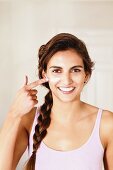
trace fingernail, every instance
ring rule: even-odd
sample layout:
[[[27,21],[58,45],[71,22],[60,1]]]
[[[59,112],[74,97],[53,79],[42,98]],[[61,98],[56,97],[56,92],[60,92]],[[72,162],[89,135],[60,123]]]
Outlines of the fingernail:
[[[49,80],[47,76],[46,79],[47,82]]]
[[[49,80],[46,74],[45,76],[45,80],[48,81]]]

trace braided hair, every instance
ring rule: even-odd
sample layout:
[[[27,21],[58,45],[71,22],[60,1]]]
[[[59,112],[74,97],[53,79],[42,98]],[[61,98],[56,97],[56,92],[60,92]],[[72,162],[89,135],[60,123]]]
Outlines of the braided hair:
[[[59,51],[64,51],[69,49],[73,49],[74,50],[79,54],[83,61],[84,65],[85,72],[87,72],[90,76],[92,72],[92,68],[94,64],[91,60],[84,42],[79,39],[73,35],[68,33],[60,33],[55,36],[46,44],[41,46],[38,53],[38,68],[39,78],[43,78],[43,77],[42,73],[47,71],[47,65],[49,61],[54,54]],[[51,115],[51,110],[53,103],[52,94],[48,82],[47,82],[43,84],[49,91],[45,97],[45,99],[44,103],[40,108],[39,115],[37,119],[37,124],[35,127],[35,132],[33,136],[33,151],[31,156],[27,164],[25,169],[28,170],[35,170],[35,167],[36,153],[39,147],[42,140],[43,140],[47,133],[47,129],[49,126],[51,122],[50,113]]]

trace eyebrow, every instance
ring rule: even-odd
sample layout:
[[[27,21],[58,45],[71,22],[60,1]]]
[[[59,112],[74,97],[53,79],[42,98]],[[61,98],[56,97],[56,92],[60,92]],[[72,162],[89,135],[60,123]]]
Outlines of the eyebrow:
[[[81,65],[77,65],[72,67],[69,69],[80,68],[85,68]],[[56,69],[54,68],[58,69],[62,69],[62,67],[58,66],[51,66],[49,69],[53,68]]]

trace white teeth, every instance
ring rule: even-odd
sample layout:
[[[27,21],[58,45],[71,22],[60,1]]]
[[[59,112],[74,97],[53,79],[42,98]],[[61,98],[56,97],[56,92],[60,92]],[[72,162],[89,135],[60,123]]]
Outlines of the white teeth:
[[[74,90],[74,87],[59,87],[60,90],[67,92]]]

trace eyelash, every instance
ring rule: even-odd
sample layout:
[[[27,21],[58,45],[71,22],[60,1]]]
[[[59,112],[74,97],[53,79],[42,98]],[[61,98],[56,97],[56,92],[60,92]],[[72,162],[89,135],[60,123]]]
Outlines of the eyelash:
[[[74,72],[80,72],[82,70],[78,69],[73,69]]]
[[[61,70],[56,69],[51,71],[54,73],[61,73]]]
[[[54,73],[61,73],[61,70],[57,69],[51,71]],[[79,69],[73,69],[72,72],[77,72],[75,73],[82,71]]]

